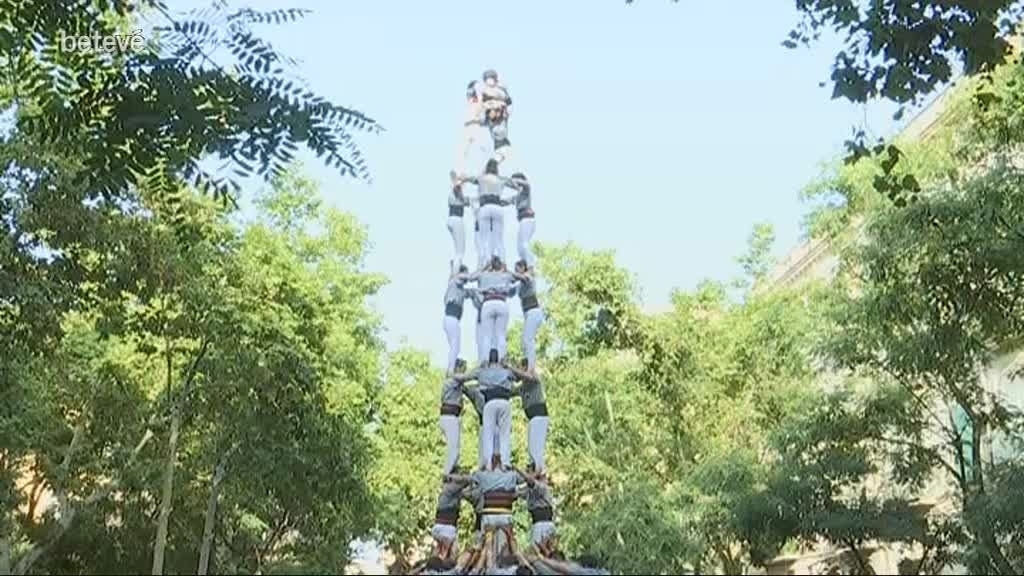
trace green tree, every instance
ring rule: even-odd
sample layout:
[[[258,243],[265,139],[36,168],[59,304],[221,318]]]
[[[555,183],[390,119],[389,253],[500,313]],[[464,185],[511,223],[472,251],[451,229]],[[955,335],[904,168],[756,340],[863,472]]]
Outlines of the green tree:
[[[1021,18],[1022,3],[1010,0],[980,3],[967,1],[912,2],[908,0],[888,0],[881,2],[862,2],[855,0],[797,0],[796,6],[804,18],[783,44],[791,49],[817,41],[825,30],[836,31],[843,39],[843,48],[836,56],[832,70],[833,97],[859,102],[882,97],[900,104],[916,102],[951,80],[958,67],[966,74],[989,71],[1005,60],[1010,50],[1008,38]]]
[[[364,430],[371,413],[380,351],[376,316],[365,308],[365,297],[377,291],[383,279],[360,271],[366,233],[349,215],[322,208],[311,183],[287,172],[260,203],[266,216],[238,231],[228,220],[229,212],[205,198],[186,193],[172,212],[186,215],[185,225],[171,224],[171,209],[162,194],[140,197],[141,209],[112,218],[108,233],[118,232],[114,245],[131,249],[86,254],[104,273],[130,282],[118,301],[97,297],[95,305],[67,315],[55,349],[64,363],[41,357],[20,369],[13,393],[27,411],[3,413],[4,446],[15,446],[4,458],[5,498],[12,498],[3,526],[4,556],[17,574],[39,569],[49,572],[192,571],[197,565],[196,551],[206,546],[206,567],[229,572],[284,569],[337,571],[346,564],[348,543],[371,530],[371,495],[364,479],[371,452]],[[29,480],[57,494],[59,517],[17,512],[23,493],[12,484],[27,468]],[[148,452],[139,437],[161,441],[166,449]],[[82,384],[68,387],[67,376],[75,374]]]
[[[61,149],[78,153],[86,168],[81,175],[94,193],[117,195],[143,178],[173,190],[173,181],[180,177],[201,188],[211,187],[226,195],[234,181],[204,173],[199,161],[211,155],[233,164],[239,176],[279,174],[303,143],[343,174],[367,177],[369,173],[352,139],[352,130],[379,130],[376,122],[357,111],[334,104],[294,84],[286,73],[287,60],[251,31],[251,25],[295,20],[307,12],[293,8],[260,13],[249,8],[229,12],[224,2],[216,2],[207,10],[183,17],[171,15],[161,1],[64,0],[57,2],[9,0],[0,5],[0,68],[8,99],[0,104],[17,106],[17,128],[41,141],[60,143]],[[66,34],[104,38],[123,34],[141,10],[165,21],[145,50],[120,52],[115,57],[99,52],[61,49]],[[217,65],[211,56],[215,51],[231,55],[228,60]]]

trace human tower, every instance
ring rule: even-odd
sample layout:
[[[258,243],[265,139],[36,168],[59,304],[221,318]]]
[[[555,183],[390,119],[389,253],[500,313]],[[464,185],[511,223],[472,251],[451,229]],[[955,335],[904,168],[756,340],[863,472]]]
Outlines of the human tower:
[[[489,573],[536,573],[541,562],[551,574],[575,573],[557,567],[570,567],[558,553],[553,499],[548,485],[544,454],[549,423],[543,384],[536,370],[536,336],[545,319],[536,291],[535,276],[536,258],[529,247],[535,227],[530,184],[523,172],[504,177],[498,172],[511,153],[508,128],[512,99],[495,71],[489,70],[467,86],[464,133],[451,179],[447,225],[455,247],[445,299],[444,327],[449,345],[445,381],[441,389],[440,424],[447,445],[433,530],[434,552],[421,573],[446,574]],[[463,398],[469,399],[480,422],[479,459],[471,467],[459,468]],[[519,399],[527,420],[529,465],[522,471],[513,465],[511,450],[512,402]],[[466,300],[476,308],[476,366],[470,371],[461,357],[461,324]],[[506,356],[511,299],[518,298],[523,317],[522,347],[524,358],[515,366]],[[518,550],[513,532],[513,505],[523,499],[532,519],[529,551]],[[518,224],[517,239],[518,260],[510,272],[505,263],[505,211],[513,207]],[[457,543],[457,525],[464,500],[472,506],[475,522],[474,542],[460,553]],[[490,156],[480,172],[465,173],[466,159],[475,143],[489,144]],[[467,208],[472,217],[476,255],[475,270],[471,273],[466,263],[465,233]],[[476,194],[466,193],[466,184],[475,184]]]

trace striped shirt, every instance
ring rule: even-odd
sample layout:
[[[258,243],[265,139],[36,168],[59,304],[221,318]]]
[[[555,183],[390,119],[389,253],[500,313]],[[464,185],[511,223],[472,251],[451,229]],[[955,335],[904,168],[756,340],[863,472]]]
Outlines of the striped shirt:
[[[453,186],[448,197],[448,205],[451,207],[462,207],[467,206],[471,203],[463,194],[460,186]]]
[[[522,399],[523,407],[526,408],[546,403],[546,399],[543,384],[539,379],[524,379],[519,391]]]
[[[518,296],[522,301],[530,298],[537,299],[536,286],[534,279],[529,276],[525,276],[524,279],[519,279],[517,287]]]
[[[445,294],[445,304],[455,304],[461,306],[466,298],[469,296],[465,287],[465,282],[462,278],[454,277],[449,280],[448,287]]]
[[[442,384],[441,399],[441,404],[446,405],[457,406],[461,407],[463,404],[463,397],[462,384],[453,379],[449,378]]]
[[[511,390],[513,381],[515,378],[512,372],[505,368],[500,366],[485,366],[477,370],[477,379],[481,389],[499,388]]]
[[[554,500],[550,490],[546,483],[541,481],[536,481],[532,486],[528,486],[525,490],[525,497],[528,510],[534,510],[544,508],[554,508]]]
[[[512,274],[506,271],[495,271],[490,270],[479,273],[477,281],[478,290],[486,295],[489,292],[494,292],[508,296],[516,279]]]
[[[516,194],[515,204],[517,211],[521,211],[530,210],[532,207],[531,197],[532,193],[528,184],[526,185],[521,185],[517,186],[518,193]]]

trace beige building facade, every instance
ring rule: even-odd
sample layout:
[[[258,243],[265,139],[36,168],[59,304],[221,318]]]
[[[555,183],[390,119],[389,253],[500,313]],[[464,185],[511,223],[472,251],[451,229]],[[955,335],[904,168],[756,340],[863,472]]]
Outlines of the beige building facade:
[[[765,287],[766,290],[794,287],[813,281],[828,281],[834,278],[840,262],[836,247],[827,239],[814,238],[804,241],[787,255],[773,270]],[[762,574],[773,575],[806,574],[841,574],[858,573],[856,565],[846,552],[823,543],[807,553],[776,557]],[[1006,402],[1024,410],[1024,380],[1019,375],[1024,365],[1024,352],[1016,352],[996,358],[980,378],[980,384]],[[938,96],[913,119],[899,135],[900,139],[911,140],[927,139],[943,121],[952,92],[948,90]],[[920,552],[904,547],[870,547],[872,567],[877,574],[901,574],[900,563],[920,558]],[[944,475],[936,474],[937,478],[919,495],[918,502],[923,509],[937,511],[951,506],[952,487],[942,479]],[[1014,449],[1006,439],[995,436],[987,439],[984,451],[988,463],[1007,457]],[[967,574],[963,567],[950,567],[945,574]],[[852,226],[859,227],[863,222],[855,221]]]

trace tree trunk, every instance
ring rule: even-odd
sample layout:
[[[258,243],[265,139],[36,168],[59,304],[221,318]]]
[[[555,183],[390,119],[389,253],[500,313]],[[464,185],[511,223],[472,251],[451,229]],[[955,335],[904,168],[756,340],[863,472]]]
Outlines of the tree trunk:
[[[153,576],[162,576],[168,532],[168,524],[173,501],[174,474],[176,466],[177,449],[184,407],[200,362],[204,357],[208,347],[208,342],[204,340],[189,369],[183,384],[178,393],[178,398],[172,398],[173,369],[173,352],[169,340],[166,345],[166,367],[167,393],[172,407],[167,459],[164,472],[161,493],[161,503],[154,548],[152,571]]]
[[[226,472],[226,459],[223,453],[218,459],[212,481],[205,518],[203,534],[197,576],[204,576],[208,574],[209,560],[214,537],[215,520],[218,503],[220,487]]]
[[[161,503],[153,554],[152,575],[158,576],[163,575],[164,557],[168,533],[169,516],[172,509],[174,473],[176,465],[177,448],[182,416],[180,407],[175,406],[172,412],[167,458],[163,478],[161,494]]]
[[[0,538],[0,576],[7,576],[13,574],[12,555],[11,544],[7,537]]]

